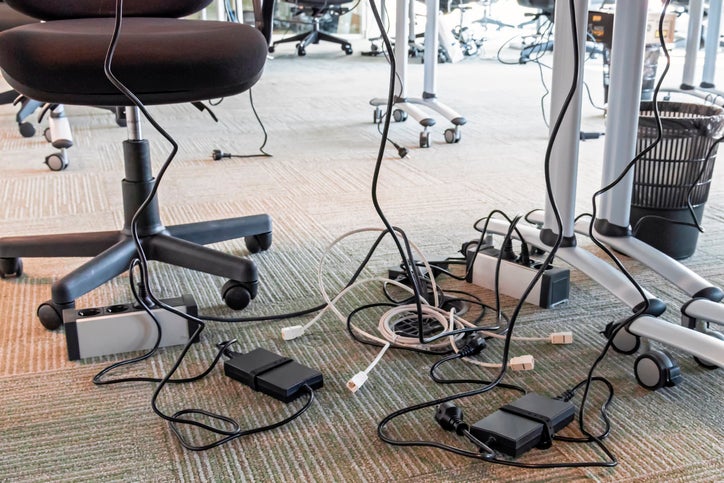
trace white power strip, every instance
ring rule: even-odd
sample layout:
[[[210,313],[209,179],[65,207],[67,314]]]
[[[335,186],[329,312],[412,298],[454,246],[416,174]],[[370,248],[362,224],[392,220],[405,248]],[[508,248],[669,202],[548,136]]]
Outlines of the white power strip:
[[[64,309],[63,314],[64,326],[69,360],[75,360],[98,356],[150,349],[155,343],[158,331],[152,319],[143,309],[132,304],[119,304],[111,306],[80,309]],[[175,345],[186,344],[198,325],[183,317],[161,308],[154,308],[153,313],[159,322],[162,332],[160,347]],[[162,301],[182,312],[195,316],[197,315],[197,306],[191,294]]]
[[[570,270],[561,268],[549,267],[536,283],[526,299],[526,302],[535,304],[543,308],[550,308],[568,301],[570,284]],[[526,266],[511,260],[502,260],[500,265],[498,289],[500,293],[519,300],[537,272],[540,265]],[[477,244],[470,244],[467,249],[468,266],[472,262],[471,276],[468,281],[485,288],[495,291],[496,266],[498,262],[498,250],[491,247],[486,247],[477,252]]]

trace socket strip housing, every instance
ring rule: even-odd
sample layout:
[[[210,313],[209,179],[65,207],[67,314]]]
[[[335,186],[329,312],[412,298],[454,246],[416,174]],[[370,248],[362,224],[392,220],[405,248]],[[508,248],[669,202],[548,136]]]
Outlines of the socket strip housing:
[[[550,308],[568,301],[570,286],[570,273],[568,269],[550,266],[545,271],[526,298],[526,302],[535,304],[543,308]],[[490,290],[495,290],[495,277],[499,251],[491,246],[482,247],[478,252],[476,244],[470,244],[466,252],[467,266],[473,265],[467,281]],[[519,300],[540,267],[540,262],[529,265],[520,264],[517,260],[501,260],[499,279],[499,289],[500,293]]]
[[[63,317],[69,360],[76,360],[99,356],[151,349],[157,339],[157,328],[151,317],[140,306],[129,303],[100,307],[77,309],[64,309]],[[186,344],[195,331],[198,324],[161,308],[153,308],[152,312],[159,322],[162,332],[160,347]],[[162,301],[180,311],[193,316],[197,316],[197,306],[192,296],[188,294]]]

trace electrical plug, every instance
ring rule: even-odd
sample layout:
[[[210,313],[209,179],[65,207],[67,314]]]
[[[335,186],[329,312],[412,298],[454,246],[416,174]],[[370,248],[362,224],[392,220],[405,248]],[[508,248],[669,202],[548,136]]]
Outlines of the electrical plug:
[[[485,338],[480,335],[474,335],[459,352],[460,357],[468,357],[473,356],[478,354],[487,347],[487,342],[486,344]]]
[[[435,415],[435,419],[442,428],[447,431],[452,431],[459,435],[463,435],[469,428],[467,424],[463,422],[463,411],[453,403],[449,401],[438,406]]]
[[[285,340],[292,340],[302,336],[305,332],[305,328],[300,325],[286,327],[281,330],[282,338]]]

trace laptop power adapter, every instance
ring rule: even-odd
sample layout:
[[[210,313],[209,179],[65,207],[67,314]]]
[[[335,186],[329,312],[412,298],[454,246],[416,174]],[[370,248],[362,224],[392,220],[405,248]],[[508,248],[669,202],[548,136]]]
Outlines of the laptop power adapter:
[[[518,457],[535,447],[543,449],[550,447],[553,435],[574,420],[575,408],[572,403],[539,395],[534,393],[530,393],[503,407],[472,425],[470,429],[471,434],[494,450],[498,451],[514,458]]]
[[[323,375],[318,370],[299,364],[291,359],[266,350],[260,347],[246,354],[229,351],[230,359],[224,362],[224,369],[225,375],[242,383],[257,391],[261,392],[284,402],[289,403],[304,393],[300,391],[306,384],[314,390],[323,387]]]

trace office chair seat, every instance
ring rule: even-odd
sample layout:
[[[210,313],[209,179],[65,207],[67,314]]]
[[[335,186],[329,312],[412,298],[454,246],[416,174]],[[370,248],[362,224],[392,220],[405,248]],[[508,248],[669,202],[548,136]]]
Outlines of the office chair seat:
[[[265,60],[267,45],[263,36],[258,30],[224,22],[133,17],[124,19],[121,38],[114,56],[112,72],[146,104],[181,103],[222,97],[239,93],[251,87],[261,76]],[[0,61],[5,78],[15,89],[32,98],[44,102],[83,105],[129,106],[130,101],[107,80],[103,70],[103,64],[114,23],[113,18],[65,20],[34,24],[2,33]]]
[[[149,142],[141,137],[139,110],[106,79],[104,61],[114,27],[114,1],[74,0],[51,2],[44,0],[13,0],[10,5],[49,21],[20,27],[0,33],[0,68],[9,84],[23,94],[44,102],[65,104],[126,106],[129,136],[123,145],[125,174],[122,184],[124,226],[117,231],[0,237],[0,278],[19,277],[23,273],[22,257],[93,257],[79,267],[53,283],[50,300],[41,304],[37,313],[42,324],[50,330],[62,325],[62,311],[75,307],[75,299],[128,270],[131,260],[138,256],[131,234],[132,219],[149,195],[154,184]],[[174,15],[186,15],[208,4],[212,0],[126,0],[121,31],[111,68],[112,72],[145,104],[184,103],[234,95],[249,89],[262,75],[269,39],[254,27],[233,23],[170,18]],[[166,226],[160,220],[157,195],[139,215],[136,225],[141,245],[148,259],[227,278],[221,290],[224,302],[233,309],[243,309],[258,293],[258,277],[255,264],[249,259],[215,250],[202,245],[243,237],[250,253],[268,249],[271,244],[271,218],[265,214]],[[72,15],[83,17],[63,19]]]
[[[19,26],[38,22],[38,20],[23,14],[15,10],[0,0],[0,32]],[[17,91],[0,92],[0,104],[8,104],[13,102],[18,95]]]

